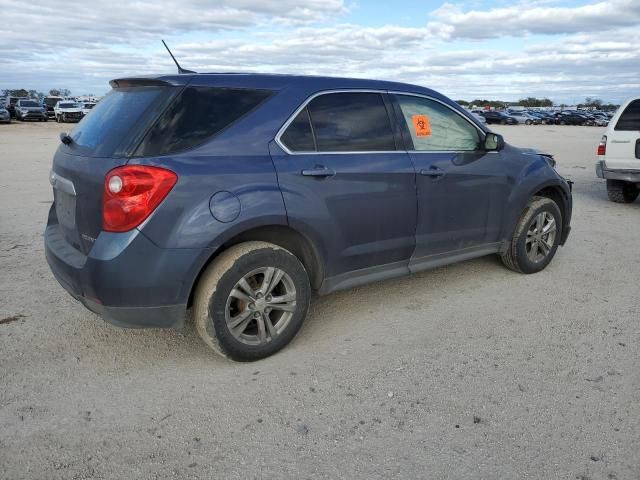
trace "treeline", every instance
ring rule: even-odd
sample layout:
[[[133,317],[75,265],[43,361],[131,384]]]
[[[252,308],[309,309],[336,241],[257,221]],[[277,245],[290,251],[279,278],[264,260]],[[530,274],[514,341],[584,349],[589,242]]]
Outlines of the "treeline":
[[[527,97],[514,102],[495,100],[481,99],[477,99],[470,101],[462,100],[458,100],[456,102],[462,106],[487,106],[495,108],[505,108],[513,106],[520,106],[528,108],[537,107],[550,107],[555,106],[551,99],[546,98]],[[601,100],[596,98],[587,97],[584,102],[577,105],[578,108],[594,108],[600,110],[615,110],[619,105],[609,103],[605,103]],[[567,107],[567,104],[560,104],[559,107]]]
[[[47,94],[36,90],[18,89],[4,89],[1,96],[4,97],[10,96],[21,97],[27,97],[42,100]],[[47,95],[52,96],[68,97],[72,95],[71,91],[68,89],[51,89]]]

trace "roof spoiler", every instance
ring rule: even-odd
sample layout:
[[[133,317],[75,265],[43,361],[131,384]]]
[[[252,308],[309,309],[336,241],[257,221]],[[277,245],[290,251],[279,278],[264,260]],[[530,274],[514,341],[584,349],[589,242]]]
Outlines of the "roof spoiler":
[[[109,83],[112,88],[122,88],[137,87],[160,86],[168,86],[172,85],[168,82],[152,78],[124,78],[120,79],[115,79],[110,81]]]

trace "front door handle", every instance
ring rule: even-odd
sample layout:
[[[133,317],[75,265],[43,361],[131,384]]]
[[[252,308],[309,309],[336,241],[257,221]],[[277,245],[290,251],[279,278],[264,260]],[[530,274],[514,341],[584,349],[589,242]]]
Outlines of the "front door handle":
[[[420,170],[420,174],[424,176],[427,176],[437,178],[441,177],[445,175],[445,172],[437,167],[432,167],[428,169],[424,169]]]
[[[335,171],[329,168],[321,166],[318,166],[312,169],[305,169],[300,173],[304,176],[319,177],[330,177],[335,175],[336,173]]]

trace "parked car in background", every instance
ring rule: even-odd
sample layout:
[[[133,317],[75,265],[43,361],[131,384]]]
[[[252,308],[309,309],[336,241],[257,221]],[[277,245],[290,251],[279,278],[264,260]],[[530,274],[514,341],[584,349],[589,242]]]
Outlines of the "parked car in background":
[[[618,203],[629,203],[636,200],[640,192],[640,97],[635,97],[626,101],[619,109],[609,123],[606,131],[597,149],[598,161],[596,165],[596,173],[599,178],[606,179],[608,197],[612,201]]]
[[[82,113],[83,117],[85,116],[95,107],[96,103],[92,102],[80,102],[80,104],[82,108]]]
[[[523,123],[527,125],[540,124],[541,122],[539,118],[524,111],[508,111],[507,114],[517,119],[519,123]]]
[[[475,112],[469,112],[477,121],[483,124],[485,124],[487,123],[486,119],[482,115]]]
[[[48,96],[43,98],[43,106],[46,110],[48,118],[55,118],[55,113],[54,108],[56,104],[60,101],[65,100],[61,97],[57,96]]]
[[[5,98],[5,103],[4,107],[9,111],[11,118],[16,118],[16,113],[15,106],[19,100],[29,100],[29,97],[23,97],[9,96]]]
[[[82,106],[78,103],[74,101],[68,101],[60,101],[55,105],[54,110],[56,121],[59,123],[73,122],[77,122],[81,120],[83,115],[82,110]]]
[[[42,106],[37,100],[29,99],[30,100],[21,99],[15,104],[16,118],[22,121],[35,120],[47,122],[47,117],[45,109]]]
[[[536,117],[540,120],[540,123],[544,125],[549,124],[554,124],[555,122],[555,117],[551,113],[540,111],[528,111],[527,113]]]
[[[553,159],[547,154],[508,145],[451,100],[430,89],[398,83],[359,79],[280,75],[194,74],[112,80],[112,90],[69,135],[62,134],[49,177],[55,194],[44,237],[47,261],[61,285],[86,307],[121,326],[181,327],[190,308],[199,335],[214,351],[238,361],[254,361],[277,352],[291,341],[305,320],[312,291],[323,294],[490,254],[499,254],[507,268],[526,274],[540,272],[548,265],[569,234],[572,206],[570,184],[555,171]]]
[[[483,110],[481,114],[485,119],[487,124],[504,124],[514,125],[519,123],[517,119],[502,112],[491,110]]]
[[[558,125],[586,125],[588,120],[583,116],[577,113],[573,112],[563,111],[555,114],[555,123]]]
[[[0,123],[11,123],[11,117],[9,111],[5,108],[4,107],[0,107]]]

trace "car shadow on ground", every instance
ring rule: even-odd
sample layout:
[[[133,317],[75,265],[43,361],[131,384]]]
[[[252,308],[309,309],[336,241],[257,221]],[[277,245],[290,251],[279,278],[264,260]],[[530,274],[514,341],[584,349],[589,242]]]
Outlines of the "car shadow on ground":
[[[429,301],[415,299],[425,293],[436,298],[455,292],[465,291],[495,275],[518,275],[506,269],[495,254],[480,258],[433,269],[411,275],[374,283],[324,296],[314,295],[311,301],[308,316],[296,338],[278,355],[297,355],[301,352],[326,348],[334,338],[365,330],[372,320],[371,315],[383,306],[396,309],[399,315],[423,310],[428,313]],[[100,352],[108,351],[112,357],[128,363],[175,363],[179,358],[219,365],[236,364],[215,354],[198,336],[190,311],[183,329],[129,329],[117,327],[105,322],[98,316],[89,312],[82,312],[72,322],[79,345],[90,341],[98,353],[84,356],[83,362],[92,361],[102,365],[104,357]],[[71,308],[78,312],[85,308],[75,302]],[[75,350],[74,345],[68,345],[68,349]],[[474,278],[469,277],[470,272]]]

